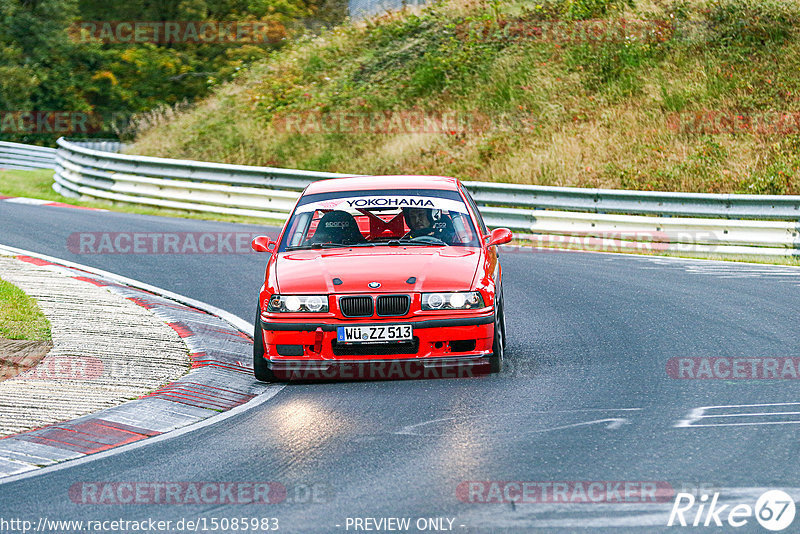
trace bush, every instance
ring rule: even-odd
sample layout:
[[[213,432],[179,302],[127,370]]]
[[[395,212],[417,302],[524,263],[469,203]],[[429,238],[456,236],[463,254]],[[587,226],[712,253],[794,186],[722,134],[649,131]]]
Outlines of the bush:
[[[787,189],[789,184],[793,177],[792,169],[781,163],[771,165],[762,171],[754,173],[740,183],[737,193],[752,194],[763,194],[780,195],[787,194]]]
[[[739,185],[737,192],[753,194],[797,194],[795,177],[800,173],[800,134],[790,134],[773,143],[766,152],[766,162],[763,167],[755,171]]]
[[[537,4],[534,9],[526,8],[532,14],[539,15],[543,18],[575,20],[584,20],[602,18],[614,13],[614,11],[619,12],[626,7],[634,7],[636,0],[545,0],[531,3]]]
[[[582,73],[582,80],[585,87],[593,91],[604,91],[614,96],[623,97],[633,96],[639,92],[641,87],[641,75],[653,55],[654,45],[635,41],[599,43],[598,45],[586,44],[575,46],[567,50],[565,57],[566,63],[571,69]]]
[[[715,39],[726,45],[735,46],[761,46],[771,43],[783,44],[795,31],[795,27],[800,21],[800,7],[795,0],[713,0],[707,12],[707,21]]]
[[[562,12],[566,18],[573,20],[583,20],[597,18],[604,18],[613,10],[620,10],[626,6],[633,7],[635,3],[634,0],[562,0]]]

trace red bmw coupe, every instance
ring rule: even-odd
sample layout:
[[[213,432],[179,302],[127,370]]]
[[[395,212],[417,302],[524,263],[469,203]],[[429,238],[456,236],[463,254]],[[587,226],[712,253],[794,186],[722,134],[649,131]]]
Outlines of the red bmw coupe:
[[[505,340],[501,268],[495,246],[510,242],[513,233],[500,227],[489,234],[473,199],[456,178],[415,176],[376,176],[322,180],[310,184],[299,198],[276,243],[263,235],[253,240],[253,250],[270,253],[255,320],[254,347],[254,374],[261,382],[305,377],[308,371],[327,371],[345,366],[381,365],[412,362],[425,369],[472,368],[478,365],[494,373],[502,369]]]

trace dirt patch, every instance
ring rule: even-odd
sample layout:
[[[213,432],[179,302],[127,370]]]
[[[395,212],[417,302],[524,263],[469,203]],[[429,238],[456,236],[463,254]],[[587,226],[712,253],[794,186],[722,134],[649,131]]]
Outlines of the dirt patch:
[[[53,346],[52,342],[46,341],[8,340],[0,337],[0,382],[7,379],[12,378],[36,366],[46,356]]]

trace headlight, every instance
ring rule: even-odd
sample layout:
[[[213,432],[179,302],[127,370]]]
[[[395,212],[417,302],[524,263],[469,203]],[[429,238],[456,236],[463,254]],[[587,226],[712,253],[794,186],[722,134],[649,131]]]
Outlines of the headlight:
[[[468,309],[479,309],[485,307],[483,299],[479,292],[460,292],[456,293],[422,293],[422,310],[445,310]]]
[[[267,311],[275,313],[290,313],[329,312],[327,295],[274,295],[269,299]]]

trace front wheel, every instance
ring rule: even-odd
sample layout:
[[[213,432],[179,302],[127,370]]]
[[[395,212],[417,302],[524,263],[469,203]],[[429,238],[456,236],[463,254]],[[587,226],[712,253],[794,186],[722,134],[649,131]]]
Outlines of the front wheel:
[[[503,369],[505,342],[505,323],[502,302],[501,300],[496,309],[496,315],[494,331],[494,337],[492,350],[493,352],[489,359],[491,373],[498,373]]]
[[[253,338],[254,342],[253,349],[253,361],[254,375],[257,380],[264,382],[268,382],[276,380],[274,374],[267,364],[264,354],[264,346],[263,333],[260,315],[260,309],[257,309],[254,334]]]

